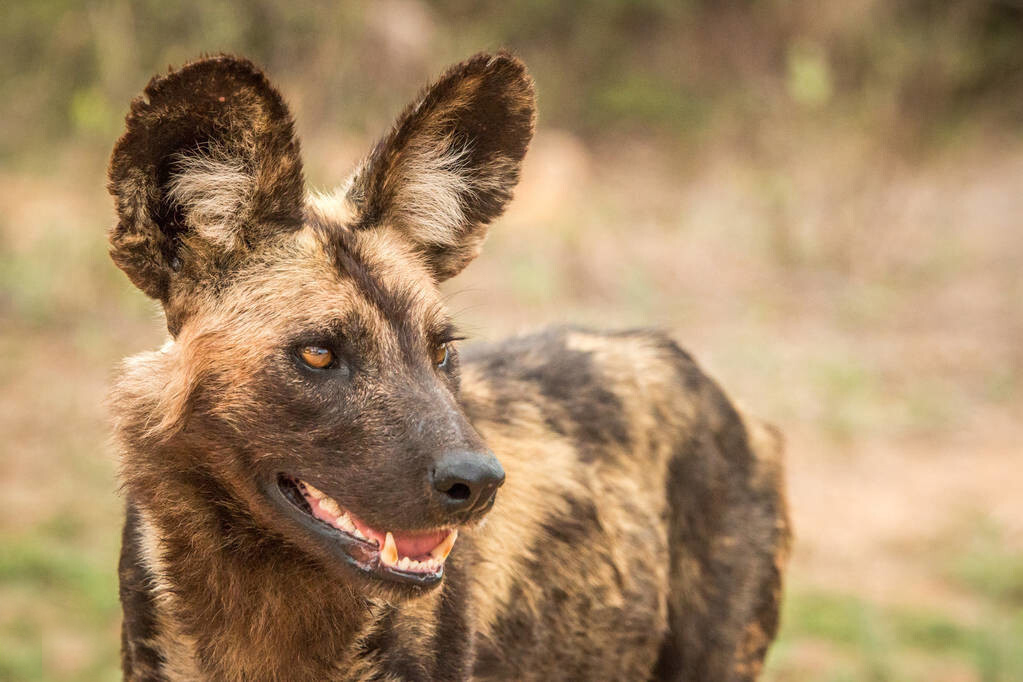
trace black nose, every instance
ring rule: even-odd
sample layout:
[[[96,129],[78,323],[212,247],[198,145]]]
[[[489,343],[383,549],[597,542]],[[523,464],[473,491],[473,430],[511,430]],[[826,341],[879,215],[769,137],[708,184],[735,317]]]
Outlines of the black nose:
[[[476,510],[486,508],[491,502],[497,490],[504,482],[505,472],[496,457],[491,452],[453,452],[444,455],[435,463],[431,473],[431,481],[440,498],[442,504],[451,511]]]

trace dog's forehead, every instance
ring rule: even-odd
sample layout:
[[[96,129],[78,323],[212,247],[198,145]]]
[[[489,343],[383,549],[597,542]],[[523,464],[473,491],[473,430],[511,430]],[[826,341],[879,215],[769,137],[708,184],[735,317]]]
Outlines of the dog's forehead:
[[[429,328],[446,323],[439,292],[421,258],[396,231],[378,227],[372,230],[353,230],[345,225],[316,219],[308,221],[303,227],[283,239],[245,269],[224,301],[228,309],[241,317],[265,320],[268,326],[286,325],[314,328],[346,320],[358,320],[364,328]]]

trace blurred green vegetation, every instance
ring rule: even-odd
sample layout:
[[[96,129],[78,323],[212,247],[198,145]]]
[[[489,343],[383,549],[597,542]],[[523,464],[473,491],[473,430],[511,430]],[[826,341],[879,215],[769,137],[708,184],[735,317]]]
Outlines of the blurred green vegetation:
[[[101,552],[74,542],[77,535],[54,528],[37,528],[25,537],[0,537],[4,550],[0,560],[0,597],[8,606],[0,616],[0,679],[29,680],[55,679],[78,680],[116,679],[119,637],[115,626],[121,611],[117,596],[116,547],[112,542],[106,543]]]
[[[836,5],[780,0],[633,0],[492,2],[387,0],[371,3],[241,1],[208,2],[21,0],[0,7],[0,160],[45,159],[38,150],[89,139],[106,146],[119,129],[126,103],[152,74],[206,52],[228,51],[247,55],[269,68],[278,80],[303,91],[304,125],[330,125],[359,129],[389,115],[400,97],[442,66],[480,48],[510,47],[526,58],[539,83],[545,125],[565,126],[593,138],[642,133],[694,145],[724,134],[742,138],[779,116],[838,116],[906,146],[931,144],[962,124],[1019,125],[1023,118],[1023,6],[1010,1],[944,2],[937,0],[854,0]]]
[[[787,626],[772,653],[768,669],[774,680],[808,680],[808,669],[791,663],[791,643],[798,640],[805,648],[810,641],[833,649],[827,670],[812,677],[830,682],[857,681],[923,680],[942,678],[951,670],[960,668],[965,679],[978,679],[984,682],[1011,682],[1023,678],[1023,652],[1018,645],[1023,639],[1023,613],[1013,613],[1003,608],[989,609],[977,623],[970,623],[943,613],[938,609],[879,605],[856,595],[797,588],[789,590],[783,614]]]

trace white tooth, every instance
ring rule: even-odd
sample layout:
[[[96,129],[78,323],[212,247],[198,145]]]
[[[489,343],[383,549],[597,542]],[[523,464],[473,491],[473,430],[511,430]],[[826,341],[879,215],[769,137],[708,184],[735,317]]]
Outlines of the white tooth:
[[[319,500],[326,496],[323,493],[309,483],[302,481],[302,483],[305,488],[306,492],[308,492],[310,496],[317,500]]]
[[[345,513],[337,519],[337,525],[344,530],[351,532],[355,527],[348,514],[349,513]]]
[[[328,497],[323,497],[319,502],[320,507],[335,517],[342,515],[342,511],[336,501]]]
[[[440,562],[444,561],[450,553],[458,534],[458,529],[453,529],[441,543],[430,552],[431,557],[432,557]]]
[[[421,565],[419,561],[413,559],[409,559],[409,568],[412,570],[419,570]]]
[[[351,531],[356,537],[360,539],[366,540],[368,539],[353,523]]]
[[[409,557],[402,557],[398,562],[397,567],[403,570],[406,570],[410,568],[410,561]]]
[[[380,555],[381,561],[387,565],[394,566],[398,560],[398,554],[395,541],[391,532],[387,532],[383,548],[380,551]]]

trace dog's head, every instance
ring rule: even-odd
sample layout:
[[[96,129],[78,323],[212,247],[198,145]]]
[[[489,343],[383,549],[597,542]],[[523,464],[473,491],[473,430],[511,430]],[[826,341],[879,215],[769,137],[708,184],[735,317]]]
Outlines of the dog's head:
[[[408,107],[339,192],[325,196],[307,196],[292,120],[282,97],[250,62],[225,56],[202,60],[152,81],[131,106],[126,131],[114,149],[109,174],[119,222],[110,234],[111,257],[137,287],[162,304],[172,338],[161,351],[132,358],[114,395],[119,437],[127,444],[123,475],[130,494],[151,510],[202,495],[228,532],[254,531],[370,585],[425,586],[438,584],[459,527],[479,520],[492,505],[505,473],[459,407],[458,337],[438,294],[437,284],[459,272],[478,253],[490,223],[509,201],[534,125],[532,82],[518,59],[482,54],[453,67]]]

